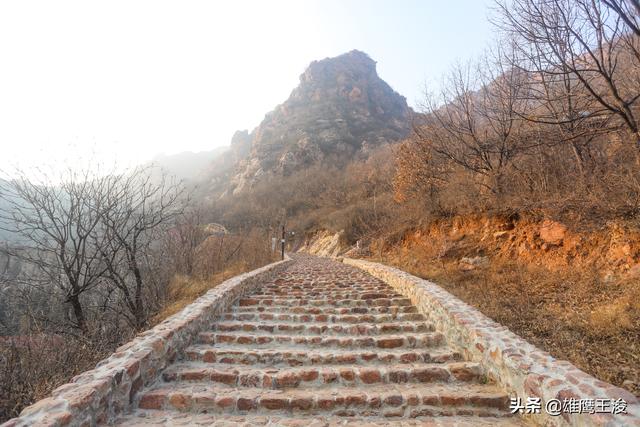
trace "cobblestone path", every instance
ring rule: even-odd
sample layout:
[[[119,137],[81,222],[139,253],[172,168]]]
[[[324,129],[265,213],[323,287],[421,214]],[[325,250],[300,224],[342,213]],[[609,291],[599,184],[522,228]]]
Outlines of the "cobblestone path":
[[[184,358],[165,369],[156,385],[142,391],[136,411],[119,420],[119,425],[283,425],[291,426],[368,425],[498,426],[521,425],[520,419],[510,416],[508,408],[509,397],[505,392],[484,380],[482,367],[475,363],[462,361],[460,356],[446,345],[445,337],[404,297],[395,293],[388,285],[357,269],[334,261],[306,256],[297,256],[295,263],[252,295],[239,300],[232,309],[199,335],[198,342],[187,349]]]

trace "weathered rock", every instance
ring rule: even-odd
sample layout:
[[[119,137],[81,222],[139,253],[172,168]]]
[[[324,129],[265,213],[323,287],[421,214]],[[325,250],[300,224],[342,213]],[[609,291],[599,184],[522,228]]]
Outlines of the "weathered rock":
[[[561,245],[565,237],[567,231],[567,227],[560,223],[553,221],[549,220],[545,220],[542,224],[539,231],[540,238],[545,242],[550,245]]]

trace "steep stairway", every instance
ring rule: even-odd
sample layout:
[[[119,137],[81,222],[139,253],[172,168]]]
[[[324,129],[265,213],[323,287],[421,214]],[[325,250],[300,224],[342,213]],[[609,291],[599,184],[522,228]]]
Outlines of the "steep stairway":
[[[297,256],[295,263],[252,295],[242,298],[208,330],[200,333],[197,343],[186,349],[184,358],[165,369],[157,383],[142,392],[135,411],[119,420],[119,425],[282,425],[292,426],[367,425],[502,426],[521,425],[521,420],[508,411],[509,396],[497,386],[486,381],[481,365],[462,360],[460,355],[447,346],[445,338],[404,296],[396,294],[388,285],[357,269],[333,261],[307,256]]]

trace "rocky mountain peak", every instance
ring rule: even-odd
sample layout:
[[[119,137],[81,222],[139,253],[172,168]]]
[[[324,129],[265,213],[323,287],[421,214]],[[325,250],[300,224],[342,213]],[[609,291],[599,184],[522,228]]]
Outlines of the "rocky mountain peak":
[[[334,58],[328,58],[318,61],[314,61],[309,65],[307,69],[300,77],[300,88],[317,85],[325,85],[334,86],[335,84],[346,83],[350,81],[358,81],[370,79],[377,77],[376,68],[376,63],[366,53],[356,50],[354,50]]]
[[[402,139],[408,134],[410,110],[404,97],[397,93],[376,74],[376,62],[363,52],[354,50],[339,56],[312,62],[300,77],[300,82],[286,101],[267,114],[261,124],[250,134],[243,132],[234,134],[233,145],[245,146],[250,137],[250,149],[247,156],[237,164],[236,171],[231,179],[231,189],[236,193],[248,188],[257,180],[291,173],[311,164],[329,160],[333,163],[347,162],[365,147],[370,148]]]

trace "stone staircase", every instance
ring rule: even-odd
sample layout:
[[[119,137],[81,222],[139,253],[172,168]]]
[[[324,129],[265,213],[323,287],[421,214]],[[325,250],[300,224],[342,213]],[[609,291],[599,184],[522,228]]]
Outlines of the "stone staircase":
[[[119,419],[118,425],[288,425],[292,426],[349,425],[407,425],[486,426],[521,425],[522,421],[508,412],[509,396],[497,386],[487,382],[479,364],[462,360],[461,355],[447,346],[445,337],[404,297],[383,282],[353,267],[323,259],[299,256],[294,264],[250,296],[239,299],[235,305],[207,330],[200,333],[197,342],[186,349],[183,358],[165,369],[156,383],[140,392],[136,407],[132,413]]]

